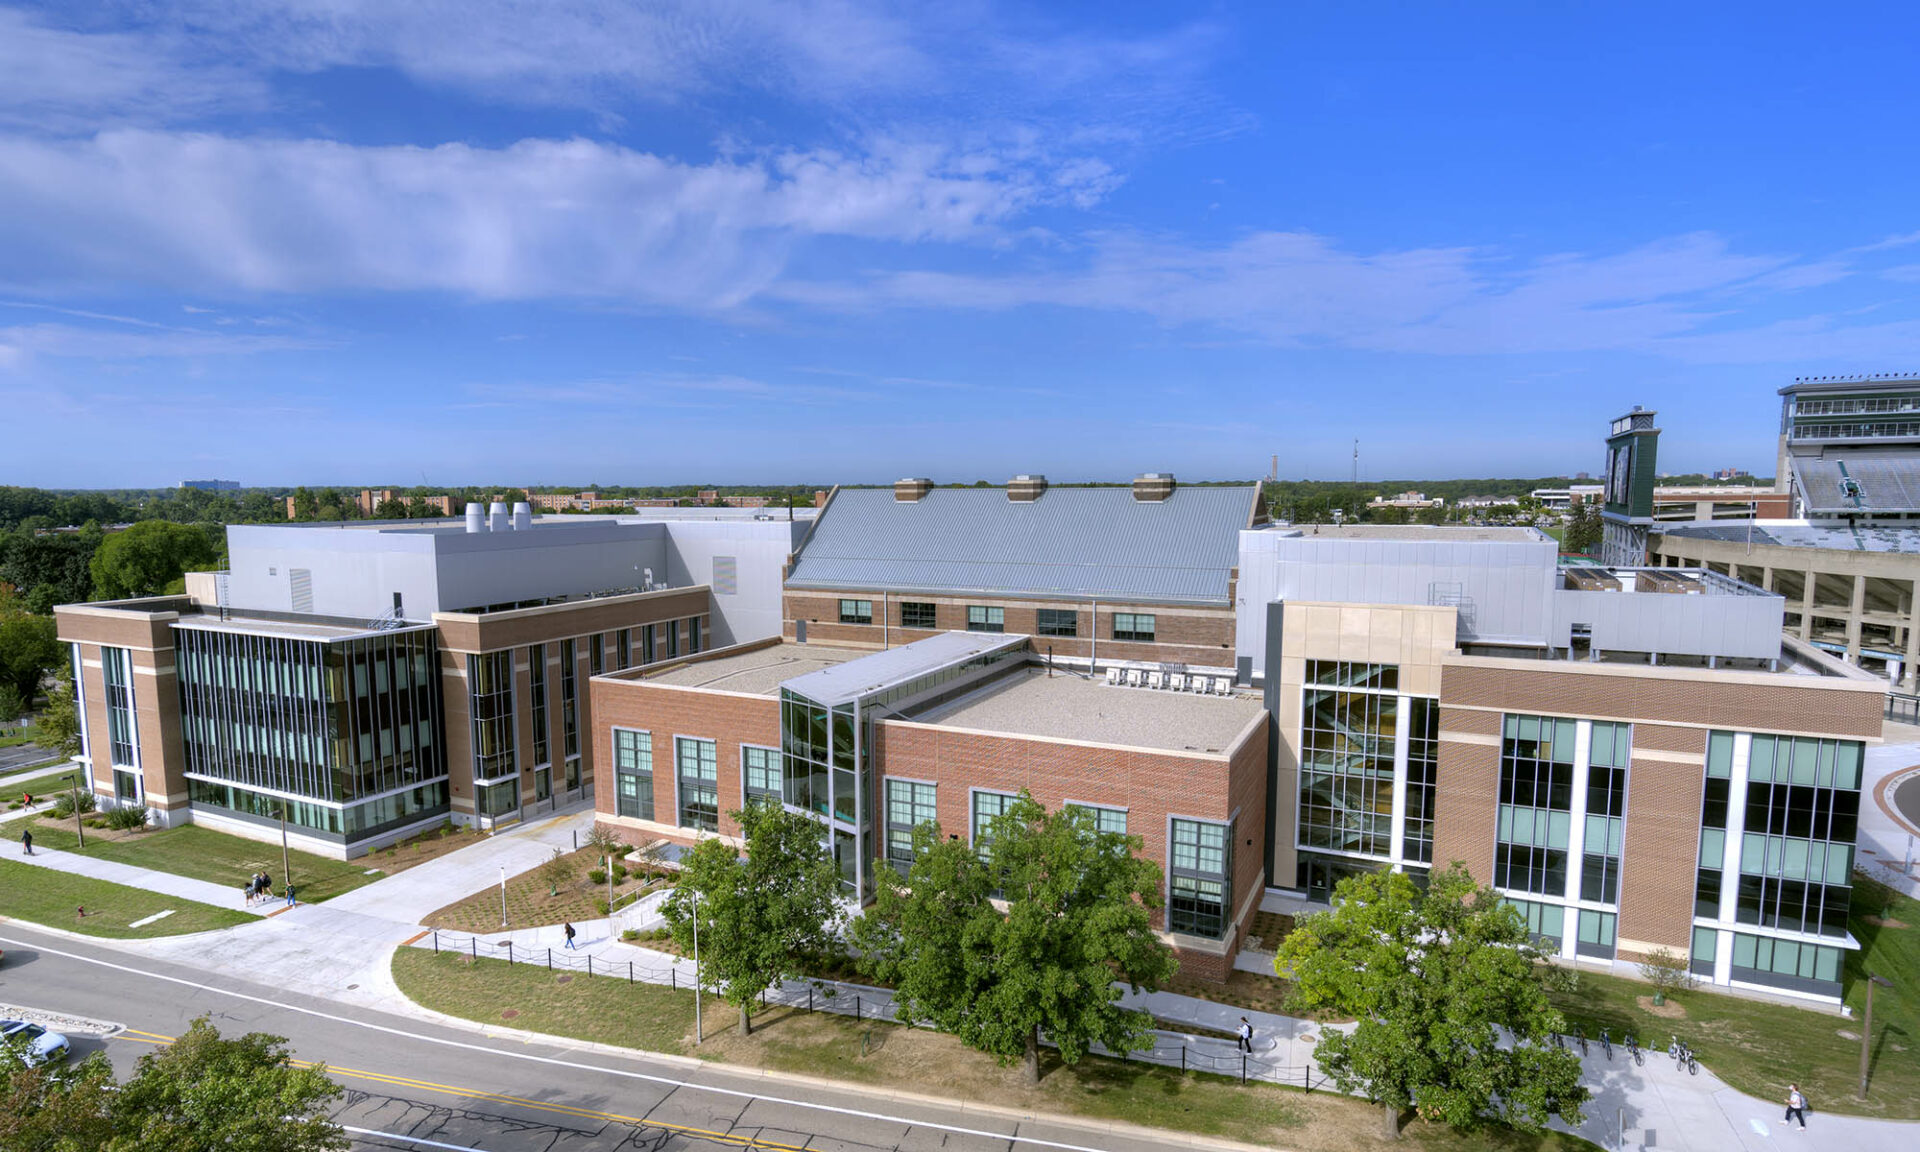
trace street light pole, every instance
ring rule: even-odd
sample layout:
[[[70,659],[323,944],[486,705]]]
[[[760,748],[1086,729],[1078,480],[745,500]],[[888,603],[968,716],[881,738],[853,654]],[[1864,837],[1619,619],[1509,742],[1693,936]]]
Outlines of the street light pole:
[[[283,851],[283,873],[284,881],[290,889],[293,883],[290,868],[290,852],[288,843],[287,820],[287,801],[281,797],[279,808],[280,828],[282,833]]]
[[[1865,1009],[1861,1041],[1862,1045],[1859,1083],[1857,1095],[1863,1100],[1867,1097],[1868,1084],[1872,1013],[1874,986],[1878,985],[1891,987],[1891,981],[1868,973]]]
[[[698,914],[699,892],[694,890],[692,898],[693,906],[692,916],[694,959],[696,968],[695,977],[696,1019],[696,1043],[702,1043],[704,1038],[701,1016],[701,988],[698,935]]]
[[[506,874],[504,864],[500,868],[500,884],[502,911],[502,929],[508,929],[508,924]]]
[[[84,826],[79,798],[78,780],[79,776],[75,774],[69,774],[64,778],[73,784],[73,792],[76,827],[79,843],[79,849],[84,851]]]

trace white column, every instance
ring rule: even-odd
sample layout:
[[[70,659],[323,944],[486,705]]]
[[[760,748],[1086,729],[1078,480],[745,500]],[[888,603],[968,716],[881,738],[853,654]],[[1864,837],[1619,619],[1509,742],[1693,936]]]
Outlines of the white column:
[[[1567,885],[1563,894],[1570,904],[1578,898],[1584,850],[1585,807],[1590,770],[1590,758],[1592,739],[1592,721],[1579,720],[1576,727],[1575,759],[1573,768],[1568,847],[1568,866]],[[1570,906],[1565,911],[1566,922],[1561,955],[1570,960],[1577,956],[1579,909]]]
[[[1735,921],[1737,914],[1737,895],[1752,736],[1747,733],[1735,733],[1730,770],[1725,838],[1722,862],[1722,882],[1718,919],[1725,924]],[[1731,978],[1732,932],[1721,929],[1717,942],[1714,977],[1715,984],[1727,985]]]
[[[1410,742],[1411,697],[1400,694],[1396,699],[1396,726],[1394,739],[1390,854],[1395,870],[1400,870],[1404,859],[1404,826],[1406,811],[1408,762]]]

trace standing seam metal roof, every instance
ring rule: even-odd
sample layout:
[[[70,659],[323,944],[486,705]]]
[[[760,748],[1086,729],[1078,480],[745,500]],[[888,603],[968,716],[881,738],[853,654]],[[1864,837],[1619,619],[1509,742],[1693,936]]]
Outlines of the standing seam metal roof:
[[[1227,605],[1230,573],[1237,563],[1238,533],[1249,524],[1257,487],[1177,487],[1167,500],[1155,503],[1135,501],[1130,488],[1051,488],[1033,503],[1009,501],[1004,488],[934,489],[918,502],[897,502],[891,489],[840,490],[820,517],[793,567],[787,586],[805,589],[975,593]]]

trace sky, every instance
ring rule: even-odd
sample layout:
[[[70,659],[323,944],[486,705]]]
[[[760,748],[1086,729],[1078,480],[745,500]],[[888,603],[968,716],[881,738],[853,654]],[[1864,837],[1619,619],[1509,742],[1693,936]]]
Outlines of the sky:
[[[1780,388],[1801,375],[1920,371],[1920,97],[1911,81],[1920,10],[1910,5],[1438,4],[865,3],[860,0],[675,0],[537,5],[517,0],[125,0],[43,5],[0,1],[0,484],[153,487],[199,477],[262,485],[865,483],[923,474],[939,481],[1124,479],[1141,471],[1233,478],[1346,478],[1358,438],[1362,479],[1599,473],[1606,422],[1637,404],[1659,410],[1663,469],[1773,471]]]

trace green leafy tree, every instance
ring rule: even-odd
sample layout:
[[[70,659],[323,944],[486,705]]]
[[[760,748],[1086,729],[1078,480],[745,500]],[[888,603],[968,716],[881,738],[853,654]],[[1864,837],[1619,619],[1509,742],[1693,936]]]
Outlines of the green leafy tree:
[[[18,691],[12,684],[0,683],[0,724],[10,724],[22,717],[27,712],[27,704],[21,697]]]
[[[38,694],[45,674],[60,663],[65,652],[57,637],[57,629],[53,618],[31,614],[11,593],[0,594],[0,684],[11,687],[24,706],[29,707]]]
[[[1121,1006],[1117,980],[1138,989],[1157,989],[1178,969],[1174,954],[1152,929],[1152,910],[1160,905],[1158,868],[1136,856],[1140,839],[1098,830],[1091,812],[1073,806],[1049,813],[1025,793],[989,825],[982,850],[943,836],[937,824],[924,824],[914,831],[915,860],[904,880],[888,866],[879,866],[875,904],[852,927],[864,971],[894,986],[901,1019],[933,1026],[1005,1061],[1024,1060],[1027,1082],[1037,1084],[1039,1043],[1044,1033],[1068,1064],[1075,1064],[1096,1044],[1115,1051],[1139,1050],[1150,1043],[1151,1018]],[[995,892],[1004,893],[1004,908],[994,905]]]
[[[140,522],[123,531],[109,535],[94,554],[91,564],[95,596],[101,599],[122,599],[156,594],[187,571],[212,566],[217,560],[217,551],[206,532],[196,526],[153,520]]]
[[[838,869],[824,844],[821,826],[808,816],[773,805],[755,803],[730,814],[746,834],[746,857],[739,857],[728,842],[715,838],[702,840],[682,861],[678,887],[662,908],[676,943],[690,952],[696,908],[701,932],[701,980],[739,1010],[742,1034],[751,1034],[751,1008],[760,994],[783,979],[805,977],[805,961],[832,949],[841,887]]]
[[[112,1067],[101,1052],[74,1063],[34,1065],[24,1059],[25,1041],[8,1042],[13,1051],[0,1049],[0,1148],[13,1152],[89,1152],[106,1146],[113,1133],[111,1114],[114,1090]]]
[[[80,752],[80,730],[77,706],[70,667],[63,662],[57,669],[57,681],[37,719],[38,740],[43,746],[52,747],[69,758]]]
[[[253,1032],[234,1039],[223,1038],[203,1015],[173,1044],[141,1056],[135,1075],[123,1086],[112,1105],[115,1133],[105,1152],[166,1149],[172,1152],[323,1152],[348,1148],[345,1132],[326,1115],[325,1107],[343,1092],[326,1074],[325,1065],[293,1068],[284,1038]]]
[[[1282,944],[1275,964],[1279,974],[1296,981],[1292,998],[1296,1008],[1355,1018],[1352,1032],[1326,1027],[1314,1057],[1343,1091],[1362,1095],[1382,1106],[1384,1135],[1397,1139],[1401,1114],[1406,1108],[1464,1130],[1496,1119],[1535,1132],[1555,1116],[1577,1127],[1587,1098],[1577,1056],[1544,1043],[1564,1022],[1548,1001],[1540,960],[1518,912],[1456,864],[1434,874],[1425,893],[1403,874],[1388,872],[1349,878],[1339,885],[1333,910],[1303,918]],[[1512,1035],[1511,1047],[1500,1046],[1502,1028]]]
[[[1598,508],[1594,503],[1582,500],[1572,505],[1563,537],[1563,552],[1596,555],[1601,542],[1603,527]]]

